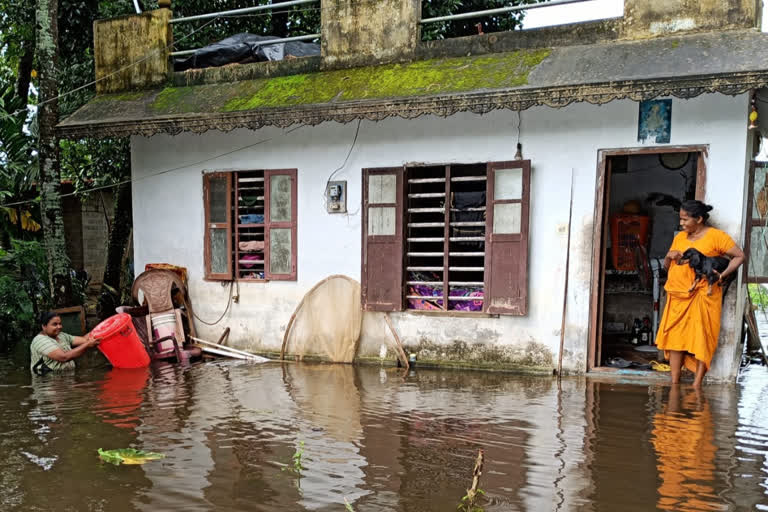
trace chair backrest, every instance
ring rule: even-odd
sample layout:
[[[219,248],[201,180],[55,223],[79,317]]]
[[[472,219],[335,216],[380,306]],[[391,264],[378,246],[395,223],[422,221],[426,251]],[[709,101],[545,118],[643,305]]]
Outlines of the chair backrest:
[[[172,271],[166,270],[157,270],[153,269],[144,272],[138,276],[134,282],[132,289],[132,297],[138,304],[138,294],[140,289],[142,292],[150,313],[158,313],[168,311],[174,309],[171,291],[174,285],[186,295],[185,287],[178,275]]]

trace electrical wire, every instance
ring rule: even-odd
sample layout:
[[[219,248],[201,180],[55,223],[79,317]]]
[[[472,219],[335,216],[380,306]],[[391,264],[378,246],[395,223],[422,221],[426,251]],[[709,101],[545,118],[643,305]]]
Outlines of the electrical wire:
[[[70,90],[36,104],[32,106],[37,108],[41,106],[77,92],[109,78],[130,68],[138,65],[159,53],[171,49],[177,49],[176,44],[190,37],[218,20],[231,18],[246,17],[257,17],[272,16],[278,14],[289,14],[303,12],[319,11],[327,8],[306,8],[304,9],[274,11],[250,15],[235,15],[219,16],[212,18],[190,32],[173,41],[174,42],[162,48],[156,48],[152,50],[139,59],[115,71]],[[1,117],[8,118],[14,117],[21,113],[28,113],[28,107],[17,109],[17,110],[11,113],[3,113]]]
[[[245,146],[198,161],[185,164],[174,168],[166,169],[136,178],[131,178],[110,184],[94,187],[87,190],[88,193],[115,187],[128,183],[133,183],[197,165],[205,163],[272,141],[279,137],[285,136],[301,128],[306,125],[300,125],[286,131],[278,136],[267,138]],[[0,208],[4,208],[39,202],[39,199],[33,199],[9,203],[0,204]],[[76,195],[79,192],[70,192],[72,193],[61,194],[60,197],[67,197]]]
[[[216,321],[211,323],[201,319],[194,311],[192,312],[195,319],[208,326],[213,326],[221,322],[226,315],[230,308],[233,301],[233,289],[234,285],[237,281],[234,280],[230,281],[229,294],[228,302],[224,311],[221,315]],[[239,282],[238,285],[237,283],[239,296]]]
[[[322,193],[323,202],[327,210],[327,205],[326,192],[328,189],[330,182],[337,173],[343,169],[346,165],[356,145],[360,129],[362,119],[358,119],[355,134],[352,142],[344,160],[343,163],[330,174],[326,181],[326,185]]]

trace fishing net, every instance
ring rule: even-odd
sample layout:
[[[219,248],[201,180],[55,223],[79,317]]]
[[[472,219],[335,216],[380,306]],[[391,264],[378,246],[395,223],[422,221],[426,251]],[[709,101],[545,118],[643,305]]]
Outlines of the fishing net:
[[[321,281],[305,295],[289,322],[283,341],[283,357],[292,356],[300,359],[306,356],[318,357],[325,361],[351,363],[356,353],[362,325],[362,312],[360,298],[360,283],[346,276],[334,275]]]

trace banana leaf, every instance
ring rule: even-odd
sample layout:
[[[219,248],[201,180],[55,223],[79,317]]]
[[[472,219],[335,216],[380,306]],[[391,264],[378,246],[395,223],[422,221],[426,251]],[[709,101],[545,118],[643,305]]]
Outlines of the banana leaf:
[[[136,465],[143,464],[151,460],[156,460],[164,458],[164,454],[143,451],[131,448],[107,450],[103,450],[99,447],[98,454],[102,461],[117,465],[123,464],[132,465]]]

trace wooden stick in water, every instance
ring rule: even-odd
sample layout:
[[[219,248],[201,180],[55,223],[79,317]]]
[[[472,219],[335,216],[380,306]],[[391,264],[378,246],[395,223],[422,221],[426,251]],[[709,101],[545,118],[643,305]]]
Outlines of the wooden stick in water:
[[[227,326],[219,339],[216,343],[218,345],[224,346],[224,341],[229,338],[228,337],[230,332],[230,328],[228,327]]]
[[[478,490],[479,488],[480,478],[482,474],[484,458],[484,454],[482,449],[480,448],[473,471],[473,479],[471,488],[467,492],[467,509],[471,510],[477,497]]]
[[[388,312],[384,313],[385,320],[394,338],[396,352],[398,353],[398,357],[403,365],[407,373],[410,366],[401,341],[395,329],[391,319]]]

